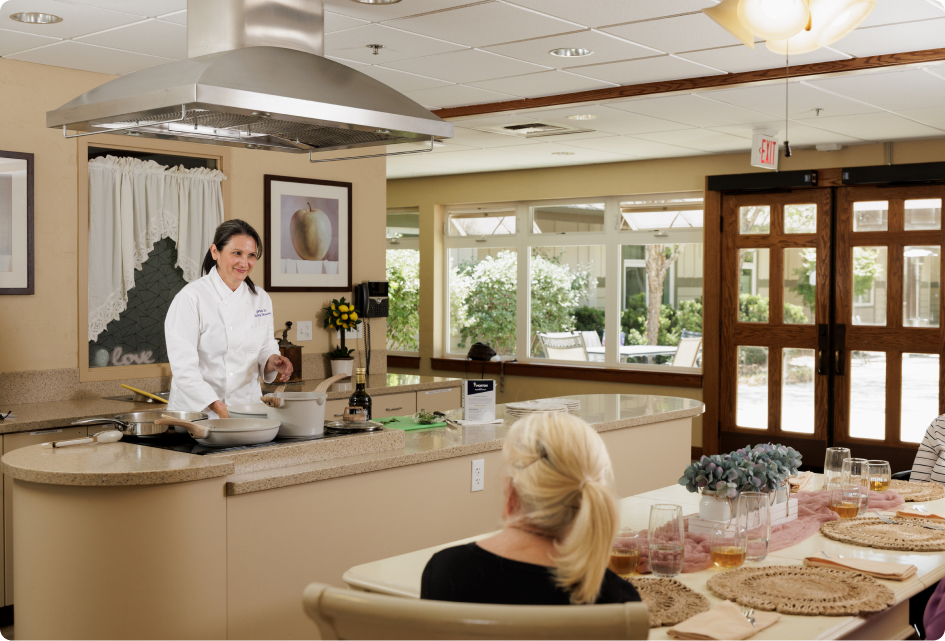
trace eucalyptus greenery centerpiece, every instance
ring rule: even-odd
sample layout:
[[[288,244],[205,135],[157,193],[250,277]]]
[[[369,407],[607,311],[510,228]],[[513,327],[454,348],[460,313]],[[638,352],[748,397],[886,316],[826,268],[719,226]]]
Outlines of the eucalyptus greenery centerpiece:
[[[356,350],[345,347],[345,330],[353,329],[363,322],[360,318],[353,302],[350,303],[344,297],[331,301],[329,306],[322,309],[325,314],[323,327],[330,332],[340,331],[340,345],[332,350],[328,354],[332,364],[332,375],[344,372],[351,375],[353,366],[353,360],[352,353]]]
[[[759,444],[752,448],[748,446],[726,454],[706,456],[688,466],[678,483],[686,487],[689,492],[700,492],[705,495],[712,495],[719,500],[730,500],[736,498],[740,492],[747,491],[774,492],[783,487],[789,477],[796,475],[801,464],[801,455],[793,448],[777,444]]]

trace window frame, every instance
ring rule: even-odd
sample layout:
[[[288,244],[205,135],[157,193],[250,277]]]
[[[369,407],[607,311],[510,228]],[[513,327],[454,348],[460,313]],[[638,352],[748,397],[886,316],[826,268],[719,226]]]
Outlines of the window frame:
[[[460,359],[465,355],[449,351],[451,343],[450,308],[450,250],[467,248],[506,249],[515,251],[517,256],[517,282],[525,285],[517,287],[516,344],[514,360],[523,364],[564,366],[594,369],[616,369],[658,373],[703,375],[702,367],[680,367],[635,363],[620,363],[617,340],[605,345],[605,361],[584,363],[530,357],[531,249],[535,247],[567,247],[600,246],[604,248],[606,264],[604,272],[607,283],[622,283],[623,261],[621,247],[625,245],[672,244],[705,244],[704,228],[682,228],[634,230],[623,230],[623,202],[630,200],[647,200],[701,198],[703,212],[705,205],[704,194],[701,190],[659,194],[636,194],[600,197],[448,205],[444,206],[443,259],[440,265],[443,288],[441,315],[443,320],[438,329],[442,347],[437,350],[436,359]],[[535,232],[534,208],[557,205],[592,204],[604,203],[604,229],[599,232]],[[450,214],[457,211],[481,210],[485,211],[515,210],[516,234],[479,237],[449,235]],[[619,336],[620,326],[622,286],[605,287],[605,331],[612,336]],[[686,209],[699,209],[692,205]]]
[[[390,250],[414,250],[420,253],[420,236],[422,228],[418,226],[418,234],[417,238],[403,238],[393,239],[386,236],[385,245],[385,267],[386,265],[386,252]],[[385,330],[385,349],[388,356],[401,357],[419,357],[420,351],[412,351],[390,350],[386,348],[387,342],[387,330]],[[419,209],[416,207],[408,207],[404,208],[387,208],[387,215],[395,214],[417,214],[419,217]]]

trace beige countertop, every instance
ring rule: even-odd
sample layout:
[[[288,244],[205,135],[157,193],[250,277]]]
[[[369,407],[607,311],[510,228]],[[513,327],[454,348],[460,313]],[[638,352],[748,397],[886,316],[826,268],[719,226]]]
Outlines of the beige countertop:
[[[78,400],[17,404],[0,407],[4,412],[12,411],[16,418],[0,421],[0,434],[46,430],[64,427],[77,420],[95,417],[110,417],[123,413],[159,408],[155,403],[136,403],[99,398]],[[461,386],[461,379],[397,374],[376,374],[368,377],[368,393],[373,396]],[[354,389],[354,383],[347,380],[331,385],[327,393],[329,400],[348,398]],[[307,380],[291,386],[291,391],[312,391],[323,380]]]
[[[2,460],[3,473],[18,479],[41,483],[91,486],[175,483],[205,478],[226,476],[226,494],[236,495],[501,449],[503,440],[515,418],[506,418],[505,405],[498,405],[496,414],[504,423],[491,426],[437,428],[407,432],[393,429],[375,433],[226,453],[198,456],[125,443],[77,446],[55,450],[34,445],[5,454]],[[574,412],[601,432],[697,416],[705,410],[702,402],[684,398],[638,395],[584,395],[569,397],[581,400],[581,409]]]

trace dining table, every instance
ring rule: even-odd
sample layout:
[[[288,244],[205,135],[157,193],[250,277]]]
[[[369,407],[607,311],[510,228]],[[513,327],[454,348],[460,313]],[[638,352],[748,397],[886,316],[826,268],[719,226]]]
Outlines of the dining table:
[[[803,558],[817,556],[825,552],[832,557],[856,558],[915,565],[918,571],[904,581],[878,580],[895,594],[895,603],[886,610],[866,618],[858,616],[817,616],[783,615],[778,622],[754,635],[751,639],[905,639],[914,633],[909,621],[909,599],[945,578],[945,552],[902,552],[861,547],[829,539],[819,532],[792,546],[769,553],[763,561],[745,565],[772,566],[803,566]],[[485,532],[480,535],[352,567],[343,576],[344,582],[352,589],[410,598],[419,598],[422,571],[430,557],[439,550],[488,537],[495,532]],[[673,485],[621,499],[619,503],[621,526],[641,531],[648,527],[650,508],[656,504],[673,504],[681,506],[684,515],[698,514],[700,495],[688,492],[683,486]],[[702,571],[680,574],[677,579],[691,589],[706,596],[713,608],[723,600],[707,588],[707,581],[717,573],[729,571],[711,568]],[[910,503],[905,506],[922,505],[935,514],[945,509],[945,498],[921,503]],[[648,639],[668,639],[669,627],[652,628]],[[814,488],[822,488],[822,475],[815,475]]]
[[[677,346],[643,345],[619,345],[620,360],[624,361],[628,358],[633,357],[643,357],[646,363],[651,363],[653,357],[660,356],[671,356],[676,354]],[[602,347],[586,347],[586,351],[589,356],[596,355],[603,356],[606,348]]]

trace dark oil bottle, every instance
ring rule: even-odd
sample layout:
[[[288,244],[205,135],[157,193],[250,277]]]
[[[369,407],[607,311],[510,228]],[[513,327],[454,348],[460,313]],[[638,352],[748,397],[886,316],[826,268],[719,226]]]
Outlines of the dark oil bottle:
[[[356,390],[350,397],[348,403],[349,406],[361,407],[365,408],[367,419],[372,421],[372,398],[366,391],[365,368],[356,368]]]

